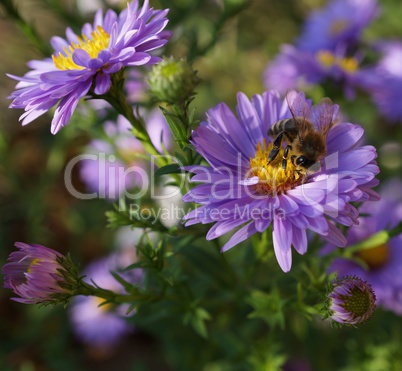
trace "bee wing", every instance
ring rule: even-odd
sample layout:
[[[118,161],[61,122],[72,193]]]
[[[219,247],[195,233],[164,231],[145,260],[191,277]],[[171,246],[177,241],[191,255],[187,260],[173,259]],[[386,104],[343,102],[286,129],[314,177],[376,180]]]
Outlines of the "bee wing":
[[[331,127],[332,128],[335,109],[333,104],[330,98],[323,98],[318,104],[312,107],[312,118],[313,122],[316,126],[318,131],[326,138]]]
[[[291,91],[286,94],[286,98],[288,106],[293,118],[297,124],[300,134],[308,130],[309,126],[308,122],[311,114],[311,110],[309,105],[303,95],[295,91]]]

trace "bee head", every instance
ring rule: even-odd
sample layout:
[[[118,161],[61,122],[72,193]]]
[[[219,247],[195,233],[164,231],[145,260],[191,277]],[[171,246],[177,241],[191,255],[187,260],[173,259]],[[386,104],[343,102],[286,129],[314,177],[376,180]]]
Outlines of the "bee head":
[[[296,158],[294,163],[297,168],[301,168],[299,167],[306,169],[310,167],[316,163],[316,160],[312,160],[308,158],[305,156],[301,155]]]
[[[325,142],[323,138],[319,133],[315,132],[310,132],[305,135],[296,143],[295,150],[298,155],[294,158],[293,162],[296,168],[303,169],[308,169],[324,157],[326,153],[326,146]]]

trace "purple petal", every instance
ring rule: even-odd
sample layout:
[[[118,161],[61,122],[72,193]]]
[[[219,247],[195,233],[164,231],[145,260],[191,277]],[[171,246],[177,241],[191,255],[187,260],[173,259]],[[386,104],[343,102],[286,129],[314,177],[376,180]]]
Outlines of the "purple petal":
[[[80,66],[87,67],[91,58],[87,52],[85,50],[81,49],[76,49],[73,54],[72,57],[72,61],[73,59],[74,63]]]
[[[273,241],[274,251],[278,262],[281,268],[285,272],[290,271],[292,262],[291,244],[292,238],[292,228],[288,226],[286,222],[279,218],[275,218],[273,224]]]
[[[237,231],[230,239],[221,249],[221,252],[224,252],[228,250],[234,246],[247,239],[257,232],[255,227],[255,223],[251,222]]]
[[[103,95],[107,93],[109,90],[111,86],[111,82],[110,75],[108,74],[99,73],[96,75],[95,82],[95,86],[94,90],[95,94],[99,95]]]
[[[305,229],[301,229],[296,227],[293,227],[292,242],[292,244],[297,252],[302,255],[306,253],[307,249],[307,238]]]

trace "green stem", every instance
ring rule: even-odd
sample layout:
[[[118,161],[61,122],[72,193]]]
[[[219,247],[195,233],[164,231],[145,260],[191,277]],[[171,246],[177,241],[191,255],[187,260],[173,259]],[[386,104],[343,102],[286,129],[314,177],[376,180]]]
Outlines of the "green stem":
[[[149,299],[147,296],[137,292],[136,293],[126,294],[115,293],[115,292],[91,285],[81,280],[80,286],[77,290],[75,294],[76,295],[93,296],[98,297],[104,299],[108,302],[118,304],[126,303],[130,303],[136,300],[140,300]]]
[[[112,75],[112,85],[109,91],[104,95],[100,96],[96,95],[93,91],[91,92],[93,97],[103,99],[110,103],[117,112],[125,117],[129,121],[132,126],[132,133],[142,144],[145,150],[149,155],[154,156],[155,162],[157,166],[161,167],[169,164],[168,159],[159,152],[153,143],[147,131],[143,120],[135,115],[132,105],[128,102],[124,93],[125,71],[123,68],[122,70]]]
[[[186,129],[187,134],[186,143],[190,143],[189,142],[191,135],[189,118],[188,113],[188,106],[187,102],[182,102],[180,106],[180,113],[181,111],[180,118],[181,120],[183,125]],[[192,164],[193,162],[193,154],[191,149],[187,146],[184,149],[185,159],[186,157],[187,164]]]

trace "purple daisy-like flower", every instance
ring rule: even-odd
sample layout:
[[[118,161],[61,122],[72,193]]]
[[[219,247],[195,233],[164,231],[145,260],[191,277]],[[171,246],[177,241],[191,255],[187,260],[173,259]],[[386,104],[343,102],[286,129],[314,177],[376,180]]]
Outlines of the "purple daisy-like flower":
[[[111,87],[112,83],[111,77],[125,67],[154,64],[161,59],[151,55],[150,52],[161,47],[166,43],[170,36],[169,32],[163,31],[168,21],[166,17],[168,10],[154,10],[149,7],[149,1],[145,0],[143,6],[139,8],[139,1],[133,0],[118,16],[113,10],[108,10],[104,17],[101,9],[96,13],[93,25],[88,23],[83,26],[81,36],[76,35],[69,27],[66,32],[67,41],[60,37],[53,37],[51,43],[55,51],[52,57],[41,61],[35,60],[29,62],[28,66],[32,69],[22,77],[8,75],[19,82],[10,97],[13,101],[9,108],[22,108],[26,111],[20,118],[22,125],[26,125],[49,110],[53,106],[57,105],[52,122],[51,131],[53,135],[66,125],[77,106],[80,99],[88,94],[91,88],[94,94],[100,96],[105,95]]]
[[[303,51],[316,52],[320,50],[330,50],[334,51],[337,45],[341,43],[348,46],[354,46],[359,39],[363,30],[378,14],[377,0],[333,0],[321,9],[314,11],[306,22],[302,34],[297,42],[297,47]]]
[[[290,270],[292,258],[291,245],[300,255],[307,251],[306,229],[310,229],[339,246],[345,246],[346,240],[335,226],[334,222],[349,226],[358,223],[358,213],[350,202],[375,199],[378,195],[370,189],[378,183],[375,177],[379,170],[375,162],[376,152],[372,146],[361,146],[363,128],[349,123],[338,123],[330,129],[326,138],[326,157],[320,161],[321,167],[320,171],[303,173],[296,169],[292,155],[287,160],[287,168],[283,169],[282,161],[284,146],[280,148],[277,157],[268,164],[268,157],[273,147],[273,138],[268,135],[269,129],[279,120],[291,117],[287,102],[281,100],[277,91],[268,91],[249,100],[244,94],[238,93],[237,118],[223,102],[207,112],[207,118],[193,134],[192,144],[211,166],[189,166],[184,169],[195,174],[190,181],[201,183],[189,191],[183,198],[185,202],[192,202],[202,205],[186,215],[186,225],[215,223],[206,236],[208,240],[216,238],[236,228],[240,227],[223,247],[221,251],[226,251],[258,232],[264,232],[272,224],[273,245],[280,267],[286,272]],[[304,115],[315,130],[336,119],[338,107],[325,102],[313,108],[301,93],[290,92],[287,98],[297,116]]]
[[[329,311],[331,319],[339,323],[353,325],[357,325],[366,321],[371,317],[376,306],[376,296],[371,286],[371,285],[357,277],[349,276],[334,283],[330,294],[328,295],[329,299]]]
[[[134,137],[131,131],[132,127],[127,119],[119,115],[116,123],[108,121],[104,126],[104,130],[107,140],[97,139],[90,142],[84,159],[80,160],[80,176],[89,191],[97,193],[100,198],[104,198],[112,200],[119,198],[123,194],[134,196],[129,191],[136,187],[140,192],[147,189],[150,181],[148,174],[146,161],[138,155],[144,155],[144,149],[140,141]],[[158,150],[162,152],[162,146],[169,148],[171,142],[171,138],[169,130],[165,120],[160,110],[152,110],[145,118],[148,133],[153,143]]]
[[[98,306],[105,300],[92,296],[77,296],[72,299],[69,313],[75,334],[80,341],[89,346],[96,348],[113,348],[126,335],[134,330],[133,326],[127,321],[127,317],[133,314],[126,314],[129,306],[125,304],[115,307],[108,305]],[[115,279],[109,271],[116,270],[121,262],[121,257],[116,254],[99,260],[92,263],[82,272],[87,276],[83,279],[88,283],[94,283],[102,288],[117,292],[123,292],[122,287]],[[142,282],[143,274],[141,270],[136,269],[125,273],[119,273],[126,281],[136,285]],[[134,262],[132,260],[128,263],[126,260],[127,265]]]
[[[65,264],[65,257],[56,251],[40,245],[18,242],[14,245],[20,250],[11,253],[8,259],[8,263],[3,266],[2,272],[4,276],[4,287],[13,290],[19,297],[11,299],[25,304],[52,303],[65,299],[70,296],[71,292],[68,288],[67,277],[75,272],[67,272]]]
[[[313,52],[301,50],[292,45],[282,45],[280,53],[269,63],[264,73],[264,83],[266,88],[278,90],[282,94],[291,89],[305,89],[315,84],[323,82],[327,79],[339,85],[343,86],[346,97],[350,99],[354,98],[354,90],[356,86],[360,86],[362,79],[364,80],[365,74],[361,75],[360,70],[360,63],[361,57],[357,55],[353,56],[347,56],[346,51],[344,47],[339,47],[334,51],[324,49]]]
[[[402,316],[402,278],[400,273],[402,269],[402,234],[388,239],[376,239],[367,247],[353,252],[352,259],[336,258],[329,268],[330,272],[336,272],[340,278],[349,275],[357,276],[371,284],[377,297],[377,301],[379,305]],[[366,241],[376,235],[380,237],[377,233],[386,230],[391,230],[402,222],[402,182],[398,180],[391,180],[381,188],[381,200],[376,202],[365,202],[359,210],[367,216],[361,218],[360,224],[349,229],[347,233],[347,239],[348,245],[354,245]],[[326,252],[331,251],[334,246],[326,246]]]

